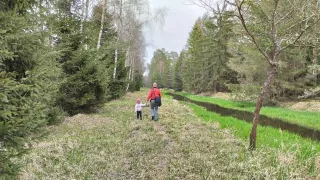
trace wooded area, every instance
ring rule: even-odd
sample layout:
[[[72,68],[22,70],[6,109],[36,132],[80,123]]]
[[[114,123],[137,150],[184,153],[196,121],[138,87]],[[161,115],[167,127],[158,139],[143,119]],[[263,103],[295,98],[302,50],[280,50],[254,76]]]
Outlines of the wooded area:
[[[247,101],[253,101],[257,99],[260,89],[268,75],[269,64],[276,67],[275,79],[270,86],[270,91],[267,95],[267,102],[275,104],[278,100],[294,99],[308,97],[319,98],[319,55],[318,51],[319,25],[319,18],[317,1],[304,1],[300,0],[290,1],[276,1],[272,0],[260,2],[250,1],[225,1],[217,3],[211,0],[195,0],[190,3],[206,8],[209,11],[195,22],[186,46],[177,56],[172,57],[171,54],[178,54],[174,52],[169,53],[164,49],[158,49],[154,54],[150,67],[148,77],[150,81],[161,82],[161,86],[195,93],[208,92],[231,92],[236,100]],[[247,28],[242,28],[244,22]]]
[[[127,91],[138,91],[143,86],[149,87],[155,81],[159,87],[195,93],[212,92],[229,92],[235,101],[256,101],[250,145],[254,150],[256,141],[256,132],[260,110],[263,104],[275,105],[280,101],[303,99],[307,98],[320,99],[319,20],[319,2],[315,0],[266,0],[262,1],[230,0],[217,1],[211,0],[189,0],[188,2],[206,9],[207,13],[195,21],[185,48],[180,52],[169,52],[163,48],[156,50],[150,63],[145,67],[145,50],[148,44],[145,38],[144,28],[155,23],[163,23],[166,9],[151,9],[149,0],[0,0],[0,177],[15,177],[19,171],[19,165],[12,160],[21,156],[30,148],[28,142],[43,135],[45,126],[60,123],[66,115],[96,112],[108,101],[122,97]],[[142,75],[148,71],[147,77]]]
[[[28,149],[27,140],[39,135],[43,127],[60,122],[66,114],[73,115],[79,113],[94,112],[107,101],[123,96],[127,90],[133,91],[139,90],[143,82],[145,44],[143,27],[155,22],[161,22],[164,13],[163,9],[158,9],[153,12],[150,8],[147,0],[105,0],[101,1],[81,0],[0,0],[0,6],[0,152],[0,173],[8,177],[18,172],[18,166],[12,163],[12,158],[19,156]]]
[[[219,2],[215,4],[213,0],[190,0],[191,3],[207,9],[207,13],[197,20],[189,36],[187,46],[176,60],[168,56],[164,56],[165,50],[158,50],[155,54],[150,66],[149,79],[162,82],[161,86],[195,93],[225,91],[233,93],[235,100],[248,101],[256,100],[256,108],[254,112],[253,125],[250,137],[250,148],[255,149],[256,145],[256,133],[260,111],[264,102],[275,105],[280,100],[303,98],[319,98],[320,93],[319,88],[319,55],[318,51],[319,45],[319,1],[289,0],[251,1],[239,0]]]

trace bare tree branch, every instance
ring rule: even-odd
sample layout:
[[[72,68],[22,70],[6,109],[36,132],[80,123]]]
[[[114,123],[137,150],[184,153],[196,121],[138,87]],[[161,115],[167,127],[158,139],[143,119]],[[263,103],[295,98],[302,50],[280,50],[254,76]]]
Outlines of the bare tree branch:
[[[262,49],[257,42],[255,37],[249,30],[245,22],[244,17],[242,13],[242,8],[244,1],[244,0],[240,1],[242,2],[236,4],[237,10],[239,14],[239,18],[241,22],[242,25],[247,33],[250,37],[252,41],[263,56],[264,56],[271,66],[275,65],[274,64],[274,62],[270,60],[270,58],[268,56]]]
[[[319,22],[319,20],[315,22],[311,25],[306,27],[307,28],[302,29],[300,33],[298,33],[298,35],[293,42],[290,43],[286,46],[282,47],[279,51],[280,52],[288,48],[289,47],[290,47],[298,41],[302,36],[305,32],[307,30],[315,25]]]
[[[227,3],[231,5],[236,7],[238,5],[235,3],[233,3],[228,0],[225,0]]]
[[[211,11],[212,13],[216,13],[216,11],[213,7],[210,2],[212,1],[210,0],[208,0],[208,3],[207,0],[188,0],[190,4],[183,3],[186,5],[195,5],[202,8],[206,9],[207,11]],[[200,3],[197,3],[198,2]]]
[[[277,42],[277,29],[275,23],[275,16],[277,11],[278,3],[279,0],[274,0],[274,8],[272,13],[271,24],[271,35],[270,39],[272,39],[273,43],[273,51],[271,51],[275,53],[273,53],[272,62],[275,63],[276,63],[276,59],[279,53],[279,48],[280,50],[279,44]]]
[[[294,10],[291,10],[291,11],[287,13],[287,14],[283,16],[278,20],[275,22],[275,26],[276,25],[280,22],[286,18],[294,12]]]

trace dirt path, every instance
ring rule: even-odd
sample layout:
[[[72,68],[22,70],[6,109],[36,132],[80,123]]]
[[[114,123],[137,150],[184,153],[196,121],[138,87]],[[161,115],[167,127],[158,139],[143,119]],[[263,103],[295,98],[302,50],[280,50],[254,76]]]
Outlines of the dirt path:
[[[291,164],[295,161],[290,159],[282,166],[275,166],[277,155],[265,149],[258,151],[252,156],[247,150],[245,143],[234,137],[230,131],[220,129],[219,124],[212,122],[205,122],[196,117],[189,107],[169,98],[163,98],[163,105],[159,110],[160,121],[154,122],[149,119],[150,111],[148,107],[143,110],[143,120],[137,120],[134,111],[134,105],[137,98],[144,99],[146,91],[136,93],[130,93],[120,99],[107,103],[100,113],[95,115],[78,115],[68,119],[61,125],[48,128],[49,135],[40,141],[33,144],[34,149],[20,160],[24,166],[20,178],[25,180],[32,179],[193,179],[269,179],[278,178],[280,173],[285,174],[287,179],[300,178],[301,171]],[[285,154],[281,154],[283,158],[292,157]]]

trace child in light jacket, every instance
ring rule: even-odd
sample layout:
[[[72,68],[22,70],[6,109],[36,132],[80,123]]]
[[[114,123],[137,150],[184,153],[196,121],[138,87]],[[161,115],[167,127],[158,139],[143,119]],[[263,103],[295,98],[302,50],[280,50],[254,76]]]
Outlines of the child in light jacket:
[[[140,99],[137,99],[136,103],[137,102],[135,106],[135,110],[137,114],[137,119],[143,120],[142,119],[142,107],[146,106],[146,104],[142,104]]]

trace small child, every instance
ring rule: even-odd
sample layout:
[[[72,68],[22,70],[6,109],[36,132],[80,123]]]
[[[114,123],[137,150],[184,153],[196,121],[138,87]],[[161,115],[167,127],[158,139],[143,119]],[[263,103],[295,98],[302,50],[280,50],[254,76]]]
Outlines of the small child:
[[[146,106],[146,104],[141,104],[141,103],[140,99],[136,99],[138,100],[135,102],[137,102],[135,106],[135,110],[137,114],[137,119],[143,120],[142,119],[142,107]]]

